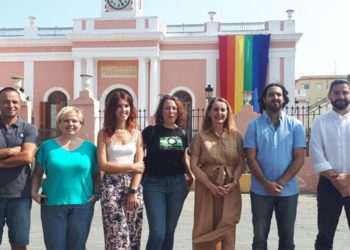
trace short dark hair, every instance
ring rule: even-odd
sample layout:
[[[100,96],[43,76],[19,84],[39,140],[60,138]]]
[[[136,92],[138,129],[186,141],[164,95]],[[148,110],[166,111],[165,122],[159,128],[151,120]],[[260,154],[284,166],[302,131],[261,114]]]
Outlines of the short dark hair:
[[[176,125],[180,127],[184,126],[186,121],[187,115],[187,113],[182,102],[175,96],[168,95],[164,95],[160,100],[155,114],[155,120],[157,125],[163,125],[164,121],[163,118],[163,114],[162,116],[165,101],[169,100],[173,100],[174,101],[176,105],[178,110],[177,113],[177,118],[175,122]]]
[[[350,88],[350,84],[349,81],[348,81],[344,79],[338,79],[334,80],[331,84],[329,89],[329,93],[330,93],[335,85],[342,84],[347,84]]]
[[[266,85],[263,90],[260,96],[259,101],[259,102],[261,106],[261,110],[265,110],[266,108],[266,104],[264,100],[265,99],[266,99],[267,92],[269,88],[274,87],[278,87],[282,89],[284,101],[282,108],[283,106],[283,108],[289,103],[288,92],[285,87],[281,84],[277,83],[271,83],[267,85]]]
[[[0,92],[0,97],[3,93],[12,92],[16,92],[20,97],[20,95],[17,89],[16,89],[12,87],[5,87],[1,89]]]

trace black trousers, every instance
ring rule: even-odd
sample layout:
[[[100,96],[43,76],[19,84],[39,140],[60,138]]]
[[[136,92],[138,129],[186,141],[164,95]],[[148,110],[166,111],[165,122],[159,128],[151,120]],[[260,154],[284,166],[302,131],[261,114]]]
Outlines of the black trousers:
[[[320,177],[317,189],[317,195],[318,217],[318,234],[315,243],[315,249],[320,250],[333,249],[333,241],[335,233],[339,220],[340,215],[344,206],[346,214],[348,225],[350,229],[350,197],[343,198],[340,193],[333,185],[329,180],[322,176]]]

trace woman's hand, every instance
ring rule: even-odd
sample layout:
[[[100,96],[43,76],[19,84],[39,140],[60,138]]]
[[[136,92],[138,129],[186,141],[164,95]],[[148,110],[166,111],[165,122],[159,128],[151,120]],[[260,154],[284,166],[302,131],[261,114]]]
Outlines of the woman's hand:
[[[39,204],[43,204],[43,201],[47,199],[47,196],[42,194],[35,193],[31,195],[32,199]]]
[[[186,173],[185,175],[184,173],[185,177],[186,183],[188,191],[190,191],[194,188],[195,184],[195,179],[194,175],[190,175]]]
[[[234,188],[238,187],[239,183],[236,179],[235,181],[234,181],[223,186],[228,192],[226,193],[230,193]]]
[[[100,197],[98,193],[93,194],[89,199],[89,202],[93,204],[98,201]]]
[[[229,192],[228,189],[223,186],[219,186],[212,183],[211,184],[209,189],[213,196],[218,197],[223,197]]]
[[[213,196],[218,197],[223,197],[228,194],[235,188],[239,185],[238,181],[234,181],[234,182],[227,184],[223,186],[219,186],[212,184],[210,190]]]
[[[144,163],[143,161],[141,162],[137,162],[133,164],[132,165],[131,171],[137,173],[143,173],[144,171]]]
[[[127,204],[126,205],[128,210],[134,210],[137,206],[137,194],[135,193],[129,193],[127,201]]]

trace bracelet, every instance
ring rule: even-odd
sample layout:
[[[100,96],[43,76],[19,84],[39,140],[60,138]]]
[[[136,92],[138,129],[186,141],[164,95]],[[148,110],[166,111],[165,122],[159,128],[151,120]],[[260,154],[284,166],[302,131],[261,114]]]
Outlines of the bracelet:
[[[130,194],[135,194],[136,193],[136,189],[130,188],[129,191]]]
[[[235,185],[238,185],[239,184],[238,180],[233,180],[233,182],[231,182]]]

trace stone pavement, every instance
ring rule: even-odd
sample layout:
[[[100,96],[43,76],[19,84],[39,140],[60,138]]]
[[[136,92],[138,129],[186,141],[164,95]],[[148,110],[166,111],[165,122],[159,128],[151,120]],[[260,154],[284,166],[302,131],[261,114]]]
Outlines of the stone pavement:
[[[299,250],[313,249],[313,245],[316,234],[317,222],[316,199],[314,195],[305,195],[300,195],[298,208],[298,212],[296,224],[295,237],[296,249]],[[175,237],[175,244],[174,249],[191,249],[191,234],[193,223],[194,192],[191,192],[187,199],[181,216],[178,225]],[[237,229],[236,250],[251,249],[252,233],[252,229],[249,194],[243,194],[243,200],[242,217]],[[87,246],[88,250],[104,250],[100,205],[96,203],[95,210],[95,214]],[[41,250],[44,248],[39,209],[38,205],[33,203],[32,216],[32,221],[29,250]],[[345,216],[343,211],[336,234],[334,249],[350,249],[350,235]],[[273,219],[270,232],[269,243],[269,249],[277,249],[277,244],[278,240],[276,228],[276,224]],[[145,248],[148,231],[147,221],[145,217],[141,249]],[[3,244],[0,249],[10,250],[7,237],[7,229],[5,229],[3,237]]]

